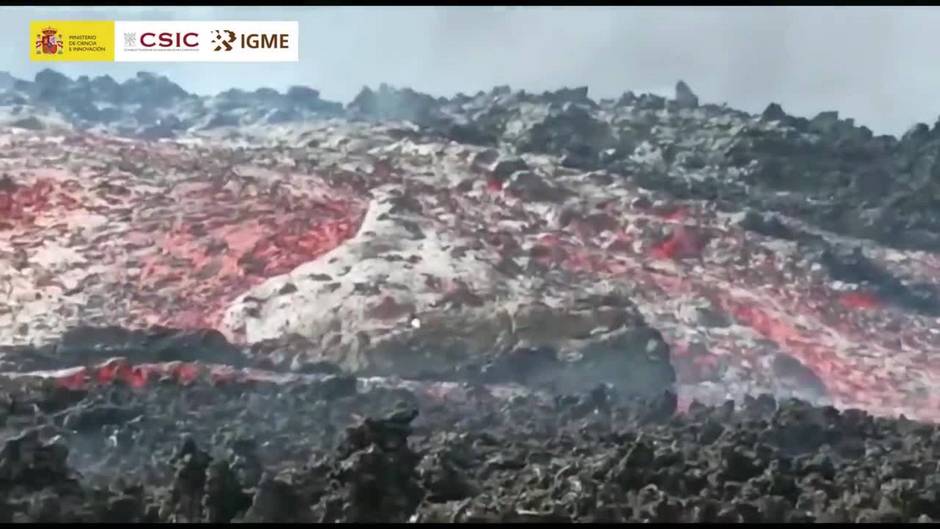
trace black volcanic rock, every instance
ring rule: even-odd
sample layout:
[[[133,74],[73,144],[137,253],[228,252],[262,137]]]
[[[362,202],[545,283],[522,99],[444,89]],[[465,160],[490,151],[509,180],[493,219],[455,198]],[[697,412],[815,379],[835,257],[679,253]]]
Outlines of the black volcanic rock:
[[[565,102],[580,103],[594,105],[594,102],[589,99],[588,94],[588,87],[584,86],[585,87],[569,88],[564,88],[551,92],[546,92],[542,97],[550,102],[557,103],[567,103]]]
[[[401,231],[375,232],[351,259],[383,275],[337,266],[337,273],[296,274],[260,297],[244,296],[245,315],[280,323],[270,309],[301,316],[311,335],[255,346],[253,363],[219,331],[79,326],[53,346],[0,346],[0,521],[298,522],[690,522],[929,521],[940,519],[936,425],[785,399],[783,394],[876,406],[876,395],[916,410],[921,403],[918,371],[940,304],[929,257],[832,236],[833,232],[930,250],[940,234],[940,125],[917,127],[901,139],[878,136],[833,112],[797,119],[772,104],[760,117],[698,100],[690,90],[671,99],[645,94],[596,105],[582,87],[532,95],[506,87],[449,99],[386,86],[364,90],[345,111],[308,88],[232,90],[207,98],[186,94],[163,77],[143,75],[122,84],[103,78],[68,80],[48,71],[32,83],[13,81],[6,95],[23,100],[10,123],[56,113],[78,127],[97,120],[144,139],[172,137],[198,126],[287,124],[305,134],[301,143],[274,148],[152,145],[70,135],[59,143],[36,141],[43,134],[13,134],[6,162],[62,164],[117,167],[52,193],[30,191],[22,170],[0,175],[3,221],[32,221],[33,199],[100,207],[117,197],[149,196],[118,211],[146,219],[157,207],[173,227],[171,242],[221,229],[210,215],[235,206],[219,199],[234,188],[243,207],[256,195],[280,195],[291,182],[273,179],[315,159],[334,182],[370,192],[394,179],[401,181],[386,218],[420,211],[437,219],[397,217]],[[388,246],[414,235],[430,242],[434,225],[468,232],[445,249],[477,278],[491,270],[468,267],[491,258],[492,270],[516,281],[549,278],[531,297],[546,300],[485,327],[474,324],[519,299],[520,284],[451,288],[430,273],[413,285],[390,282],[385,273],[435,254]],[[74,289],[81,318],[111,318],[91,305],[138,292],[115,282],[99,297],[93,287],[111,274],[52,278],[30,232],[15,232],[13,297],[30,303]],[[371,358],[384,361],[381,373],[319,359],[345,346],[355,361],[386,335],[407,336],[408,328],[426,330],[420,341],[391,342]],[[84,243],[72,273],[122,247],[110,232]],[[334,327],[351,328],[350,335],[323,334],[297,298],[349,317]],[[386,298],[368,318],[352,320],[360,309],[395,291],[443,299],[419,316],[409,300]],[[778,392],[712,407],[690,399],[751,392],[770,379]],[[213,275],[169,258],[185,273],[170,280],[200,291]],[[224,190],[190,206],[196,215],[179,216],[195,182]],[[148,300],[184,310],[164,295],[174,286],[158,275]],[[196,238],[198,255],[235,251],[226,242]],[[304,131],[304,122],[334,115],[379,122],[334,123]],[[139,194],[161,182],[147,171],[165,175],[179,195]],[[281,214],[313,202],[305,195],[264,208]],[[285,252],[300,251],[306,229],[291,225]],[[335,287],[344,300],[325,303],[320,295]],[[465,356],[466,345],[487,335],[495,337]],[[259,243],[251,267],[274,249]],[[249,209],[225,226],[239,225],[261,209]],[[443,141],[488,142],[487,150]],[[457,324],[441,333],[448,310]],[[69,187],[86,193],[69,202]]]
[[[376,92],[365,86],[347,107],[347,110],[355,116],[376,120],[408,120],[422,125],[432,120],[438,110],[439,102],[429,95],[417,92],[409,88],[398,89],[382,83]]]
[[[291,86],[286,93],[286,98],[291,101],[300,104],[317,103],[320,99],[320,95],[319,91],[308,87],[298,86]]]
[[[187,92],[164,76],[159,76],[144,72],[139,72],[136,77],[127,80],[120,85],[124,101],[132,103],[144,104],[150,106],[160,106],[169,104],[177,100],[190,97]]]
[[[403,522],[608,521],[913,521],[940,518],[934,447],[936,426],[900,418],[877,418],[859,410],[843,410],[765,395],[710,407],[694,401],[681,410],[676,394],[666,391],[634,399],[607,382],[546,398],[514,386],[512,395],[495,396],[494,388],[455,373],[458,384],[422,386],[428,391],[414,391],[398,378],[376,386],[376,380],[344,375],[282,383],[214,383],[203,379],[184,386],[165,381],[142,387],[100,383],[78,390],[7,377],[0,399],[0,521],[315,522],[394,520]],[[528,384],[559,364],[550,350],[520,349],[493,370],[496,377]],[[627,352],[613,346],[586,359],[582,376],[650,378],[649,372],[611,371],[605,360]],[[93,352],[100,359],[134,342],[131,332],[110,330],[71,336],[70,342],[109,341],[115,348]],[[773,367],[809,384],[819,381],[793,358],[778,358]],[[179,344],[186,351],[203,347],[198,340]],[[77,358],[63,349],[65,366]],[[644,354],[663,349],[654,344]]]
[[[69,77],[50,69],[44,69],[36,74],[34,82],[35,97],[42,101],[49,101],[68,96],[72,81]]]
[[[691,89],[685,82],[681,80],[677,82],[675,89],[675,97],[674,99],[679,108],[694,108],[698,106],[699,102],[698,98]]]
[[[229,343],[222,334],[215,330],[185,331],[157,327],[147,330],[133,331],[115,327],[76,327],[66,332],[57,347],[57,354],[62,358],[71,358],[74,362],[83,363],[92,358],[106,358],[112,356],[124,356],[136,362],[169,361],[179,360],[211,362],[237,365],[243,362],[240,349]]]
[[[769,121],[781,120],[785,119],[787,115],[780,105],[776,103],[770,103],[765,109],[761,115],[762,119]]]
[[[8,72],[0,72],[0,91],[12,89],[14,87],[16,79]]]
[[[92,91],[95,95],[96,99],[104,101],[109,101],[113,103],[117,103],[122,101],[123,95],[120,84],[108,75],[95,77],[90,83]]]

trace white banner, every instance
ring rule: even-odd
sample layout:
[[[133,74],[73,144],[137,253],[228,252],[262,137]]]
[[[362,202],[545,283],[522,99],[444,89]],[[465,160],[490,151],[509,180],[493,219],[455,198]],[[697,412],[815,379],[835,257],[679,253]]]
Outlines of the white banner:
[[[297,62],[299,58],[299,24],[295,21],[114,21],[115,62]]]

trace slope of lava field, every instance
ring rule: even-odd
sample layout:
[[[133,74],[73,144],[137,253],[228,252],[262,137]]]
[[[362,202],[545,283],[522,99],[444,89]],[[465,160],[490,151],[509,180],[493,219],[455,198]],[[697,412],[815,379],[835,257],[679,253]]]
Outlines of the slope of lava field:
[[[207,152],[166,144],[144,146],[92,136],[43,139],[9,135],[4,138],[4,173],[0,195],[0,252],[3,256],[0,272],[6,294],[12,302],[1,316],[3,343],[40,340],[61,333],[67,325],[88,324],[162,325],[185,329],[218,326],[219,313],[225,305],[250,287],[329,251],[355,232],[362,213],[362,204],[355,196],[303,174],[275,173],[256,166],[242,166]]]
[[[715,402],[765,391],[881,413],[940,420],[940,365],[932,354],[940,349],[940,319],[926,311],[918,312],[875,289],[839,281],[820,259],[804,251],[800,236],[830,246],[860,247],[866,260],[911,284],[937,282],[940,260],[935,253],[893,249],[829,234],[781,216],[797,240],[776,239],[742,228],[741,217],[718,212],[708,201],[677,200],[606,173],[559,169],[553,157],[527,155],[523,164],[529,175],[496,178],[503,155],[477,147],[390,138],[384,129],[361,126],[354,131],[330,127],[316,129],[317,149],[230,147],[221,142],[141,142],[86,135],[55,137],[18,131],[4,134],[0,196],[0,289],[10,302],[0,311],[0,342],[17,344],[49,341],[73,325],[167,326],[181,328],[218,328],[235,342],[258,341],[222,320],[223,312],[257,297],[260,304],[273,303],[272,284],[282,296],[301,295],[287,279],[302,264],[307,277],[337,258],[345,240],[356,235],[370,199],[369,190],[384,185],[398,185],[432,228],[501,265],[509,262],[556,295],[601,292],[611,284],[625,290],[647,323],[666,338],[677,373],[681,399]],[[395,286],[362,288],[362,298],[388,300]],[[513,296],[515,282],[507,280],[504,295]],[[375,255],[389,257],[393,253],[376,245]]]

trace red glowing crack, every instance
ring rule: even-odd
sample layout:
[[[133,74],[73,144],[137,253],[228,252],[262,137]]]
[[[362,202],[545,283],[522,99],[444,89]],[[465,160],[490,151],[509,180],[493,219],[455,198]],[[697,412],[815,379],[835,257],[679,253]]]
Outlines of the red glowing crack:
[[[570,272],[616,277],[638,286],[636,301],[646,308],[651,325],[664,329],[664,336],[670,344],[680,383],[694,384],[703,380],[720,380],[722,364],[735,364],[756,378],[769,376],[761,371],[755,351],[744,348],[732,338],[712,335],[711,350],[691,351],[681,336],[672,334],[668,322],[671,312],[659,312],[666,301],[691,295],[710,300],[713,305],[728,314],[736,324],[752,329],[758,336],[775,344],[780,351],[796,360],[823,381],[837,406],[858,407],[877,413],[895,414],[903,410],[909,415],[925,419],[940,419],[940,394],[924,393],[916,387],[931,387],[931,381],[940,380],[940,362],[917,361],[918,370],[906,370],[895,345],[901,342],[914,351],[939,350],[937,336],[902,328],[903,337],[879,327],[862,323],[862,318],[873,317],[875,322],[886,321],[885,304],[874,294],[863,291],[840,293],[812,284],[787,280],[774,268],[772,256],[750,269],[735,269],[709,265],[708,260],[695,259],[695,272],[685,267],[681,260],[702,257],[710,241],[701,229],[675,225],[669,237],[647,249],[647,257],[636,253],[630,244],[599,244],[590,240],[573,243],[556,234],[539,237],[537,260],[545,266],[559,266]],[[733,249],[745,244],[737,233],[717,233],[723,244],[733,240]],[[674,261],[672,267],[652,269],[648,266],[655,261]],[[681,215],[656,215],[668,221],[686,219],[685,212]],[[768,290],[768,283],[780,286]]]
[[[130,145],[83,136],[67,144],[22,151],[22,160],[45,153],[51,166],[67,148],[82,147],[71,155],[103,152],[105,161],[128,160],[157,174],[151,177],[124,171],[90,170],[74,176],[45,170],[23,170],[14,181],[0,180],[0,231],[14,251],[35,254],[46,242],[61,245],[85,258],[75,268],[102,268],[67,290],[98,282],[87,297],[74,300],[83,309],[104,298],[104,307],[94,314],[102,323],[135,326],[159,324],[178,328],[217,327],[222,308],[255,285],[325,254],[356,233],[367,201],[364,189],[393,177],[420,200],[434,194],[437,207],[454,215],[453,230],[468,230],[469,220],[523,221],[529,226],[545,226],[545,219],[505,192],[500,180],[489,180],[482,197],[409,183],[409,178],[383,165],[361,175],[361,189],[337,189],[315,175],[237,176],[230,169],[214,167],[211,175],[202,172],[216,153],[194,153],[174,145]],[[799,266],[785,274],[786,260],[734,229],[716,223],[712,212],[684,204],[630,208],[630,197],[615,200],[586,184],[585,199],[597,201],[581,215],[571,214],[560,229],[536,236],[499,227],[484,239],[509,257],[526,247],[533,262],[584,278],[611,278],[633,287],[631,295],[652,326],[661,330],[671,346],[681,384],[722,379],[731,366],[753,379],[772,376],[761,367],[757,337],[774,344],[778,352],[793,358],[821,379],[839,404],[893,413],[895,409],[913,410],[919,418],[940,419],[940,363],[933,354],[940,349],[935,320],[899,310],[869,291],[837,292]],[[737,327],[722,333],[700,328],[697,322],[677,322],[674,303],[685,298],[706,299]],[[940,276],[940,256],[907,251],[893,265],[931,279]],[[92,373],[99,380],[121,379],[132,385],[165,368],[114,365]],[[29,263],[22,283],[57,294],[54,280],[64,269]],[[395,302],[380,306],[378,312],[396,318],[407,311]],[[186,380],[193,374],[190,368],[177,366],[170,374]],[[234,376],[232,370],[212,370],[221,380]],[[664,225],[671,229],[667,238],[660,238]],[[691,343],[704,336],[706,344]]]

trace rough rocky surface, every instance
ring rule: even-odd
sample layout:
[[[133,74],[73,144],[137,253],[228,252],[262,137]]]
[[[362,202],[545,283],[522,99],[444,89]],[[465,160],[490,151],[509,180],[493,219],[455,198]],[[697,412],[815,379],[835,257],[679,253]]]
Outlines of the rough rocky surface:
[[[329,375],[316,380],[248,380],[166,379],[135,387],[113,380],[70,389],[36,376],[4,379],[3,442],[0,452],[0,520],[32,522],[546,522],[934,522],[940,517],[936,488],[937,426],[905,420],[876,418],[860,410],[839,410],[765,395],[715,407],[695,403],[681,412],[672,393],[646,400],[626,399],[604,384],[589,391],[551,397],[521,391],[509,397],[476,385],[472,391],[441,391],[440,383],[420,387],[370,384],[347,375]]]
[[[194,97],[167,79],[145,73],[120,84],[107,77],[73,80],[47,69],[30,82],[10,78],[0,88],[0,388],[5,446],[0,452],[0,520],[47,521],[933,521],[936,427],[924,422],[940,419],[940,254],[940,184],[933,168],[938,127],[916,126],[903,138],[879,137],[830,111],[810,119],[789,116],[776,104],[757,116],[701,101],[684,81],[670,98],[627,92],[618,100],[593,101],[584,87],[534,94],[500,88],[444,99],[385,85],[364,91],[345,108],[304,87]]]
[[[217,329],[233,342],[249,346],[290,336],[310,361],[329,360],[362,372],[411,376],[487,361],[518,349],[549,348],[560,361],[579,361],[616,352],[655,376],[653,386],[670,385],[669,356],[681,399],[711,402],[762,392],[929,419],[940,415],[936,382],[940,367],[929,358],[938,347],[940,261],[930,240],[935,234],[930,129],[917,128],[901,140],[875,136],[828,112],[810,120],[788,116],[773,104],[761,117],[698,101],[688,84],[679,83],[674,99],[628,93],[616,101],[593,102],[582,88],[533,95],[500,87],[486,93],[443,99],[385,86],[363,93],[346,108],[323,116],[313,111],[275,126],[258,120],[181,129],[174,139],[154,141],[111,125],[89,129],[67,112],[68,130],[59,132],[10,127],[2,134],[0,289],[14,302],[0,309],[0,343],[49,343],[75,325]],[[180,100],[257,110],[315,97],[309,89],[195,98],[164,78],[143,74],[122,84],[101,80],[66,80],[46,72],[5,92],[25,117],[59,111],[74,98],[96,102],[117,89],[121,120],[130,115],[131,91],[186,123],[197,113],[180,106]],[[42,88],[70,83],[88,90],[42,92]],[[612,370],[606,382],[618,383],[624,370]]]
[[[267,88],[250,92],[234,89],[223,92],[209,99],[190,94],[165,77],[143,72],[121,83],[108,76],[70,78],[52,70],[44,70],[37,74],[34,81],[15,80],[6,86],[0,102],[7,106],[13,119],[26,114],[23,105],[39,108],[47,119],[85,130],[107,130],[148,139],[171,138],[187,130],[266,123],[277,123],[313,117],[328,117],[342,114],[342,104],[322,100],[316,90],[302,86],[291,87],[284,94]],[[49,124],[41,119],[32,122],[35,129],[46,128]]]

